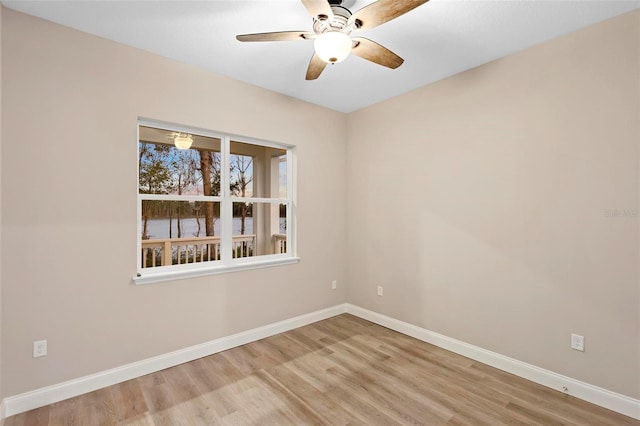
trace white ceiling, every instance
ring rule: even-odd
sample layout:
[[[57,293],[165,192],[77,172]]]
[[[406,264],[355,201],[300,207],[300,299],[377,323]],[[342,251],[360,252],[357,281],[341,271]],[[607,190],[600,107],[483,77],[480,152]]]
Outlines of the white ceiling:
[[[235,39],[235,34],[292,30],[311,31],[312,20],[300,0],[118,1],[85,0],[81,1],[23,1],[2,1],[6,7],[197,66],[287,95],[344,112],[350,112],[554,38],[640,7],[640,0],[433,0],[394,20],[361,34],[380,43],[405,59],[404,64],[394,71],[352,55],[343,62],[326,68],[318,80],[306,81],[304,77],[313,49],[313,41],[242,43]],[[344,0],[343,4],[353,12],[372,2],[372,0]]]

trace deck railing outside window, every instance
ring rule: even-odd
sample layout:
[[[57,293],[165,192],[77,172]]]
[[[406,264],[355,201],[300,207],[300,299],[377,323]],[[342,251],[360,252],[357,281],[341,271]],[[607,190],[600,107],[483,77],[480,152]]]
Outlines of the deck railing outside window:
[[[278,254],[285,253],[287,252],[286,243],[286,235],[284,234],[275,234],[272,236],[273,240],[273,249],[274,253]]]
[[[158,239],[142,240],[142,268],[162,266],[184,264],[213,261],[220,260],[220,236],[214,236],[212,237],[188,238]],[[232,245],[232,250],[233,258],[252,257],[255,253],[255,249],[256,235],[239,235],[233,236]]]

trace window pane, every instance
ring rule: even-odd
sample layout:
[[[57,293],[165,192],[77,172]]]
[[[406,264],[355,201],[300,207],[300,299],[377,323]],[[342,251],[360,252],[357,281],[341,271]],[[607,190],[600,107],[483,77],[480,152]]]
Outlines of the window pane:
[[[231,141],[230,148],[230,192],[232,196],[240,197],[281,198],[286,197],[286,149],[255,145],[242,142]],[[284,157],[284,166],[281,165],[281,157]],[[282,176],[282,167],[284,167],[284,176]],[[284,193],[282,193],[281,187],[284,187]],[[281,183],[284,178],[284,184]]]
[[[141,231],[142,247],[142,268],[192,263],[216,261],[220,259],[220,229],[220,203],[214,202],[151,201],[143,199],[142,204]]]
[[[201,195],[220,196],[220,139],[191,134],[180,133],[140,126],[139,157],[139,194]],[[177,136],[188,137],[192,140],[191,149],[178,149],[173,142]]]
[[[287,253],[286,234],[286,205],[277,203],[250,203],[234,202],[233,207],[233,246],[232,250],[234,258]]]

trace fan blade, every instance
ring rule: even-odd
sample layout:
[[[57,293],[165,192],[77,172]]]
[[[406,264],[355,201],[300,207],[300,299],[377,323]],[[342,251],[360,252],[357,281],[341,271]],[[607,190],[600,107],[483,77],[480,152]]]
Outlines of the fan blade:
[[[368,30],[374,28],[382,24],[398,17],[429,1],[427,0],[379,0],[371,4],[362,8],[354,13],[348,20],[348,24],[356,24],[357,29]]]
[[[386,67],[393,69],[398,68],[404,61],[403,59],[388,49],[371,40],[360,37],[355,37],[351,40],[355,43],[351,52],[362,58]]]
[[[314,53],[309,64],[305,80],[314,80],[318,78],[323,71],[327,64]]]
[[[301,0],[303,4],[311,16],[314,18],[327,17],[324,19],[332,19],[333,15],[331,7],[327,0]]]
[[[314,33],[302,31],[285,31],[281,32],[260,33],[237,35],[236,39],[242,42],[255,42],[278,41],[291,41],[311,39],[315,37]]]

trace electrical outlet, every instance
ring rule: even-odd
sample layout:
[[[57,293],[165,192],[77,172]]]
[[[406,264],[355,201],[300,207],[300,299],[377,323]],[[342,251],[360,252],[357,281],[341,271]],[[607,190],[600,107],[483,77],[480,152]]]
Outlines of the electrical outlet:
[[[382,286],[378,286],[377,289],[377,295],[379,296],[383,296],[383,288]]]
[[[584,336],[579,335],[575,334],[571,334],[571,348],[575,350],[584,352],[585,349]]]
[[[47,340],[42,340],[40,341],[34,341],[33,344],[33,358],[42,357],[47,355]]]
[[[333,280],[331,284],[331,288],[334,290],[338,289],[337,288],[337,280]]]

